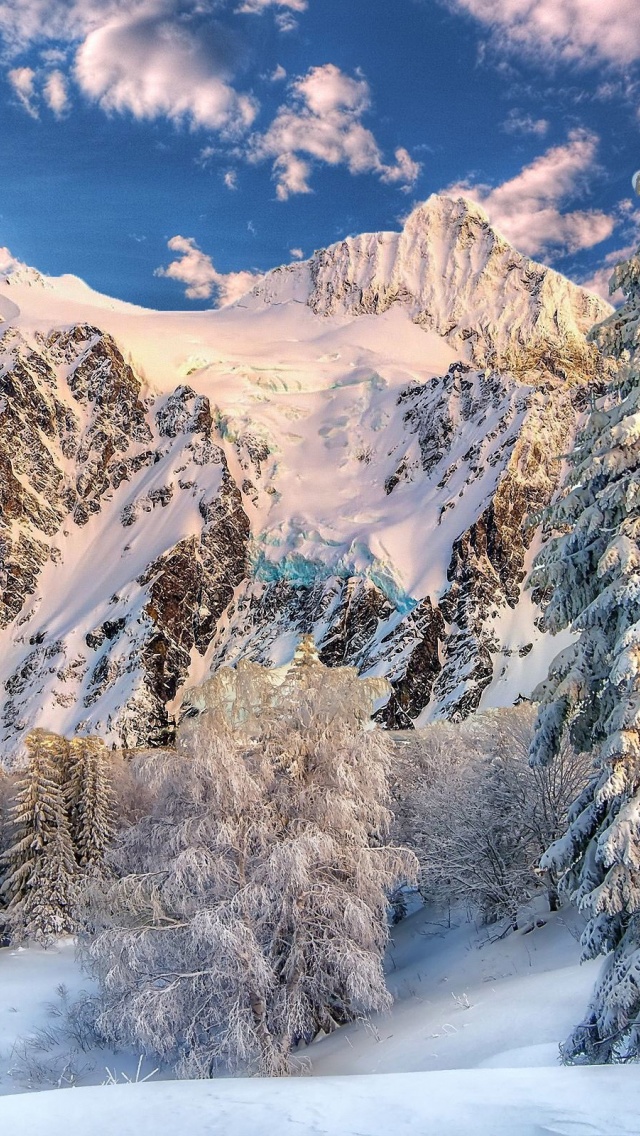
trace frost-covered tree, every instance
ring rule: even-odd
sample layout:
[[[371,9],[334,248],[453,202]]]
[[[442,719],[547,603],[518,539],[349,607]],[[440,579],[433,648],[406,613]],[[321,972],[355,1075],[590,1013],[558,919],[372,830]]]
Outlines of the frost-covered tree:
[[[60,774],[61,738],[36,729],[26,739],[28,758],[25,770],[19,775],[8,817],[8,846],[2,857],[7,872],[1,887],[7,906],[1,915],[12,940],[31,939],[46,943],[61,934],[72,932],[76,928],[73,913],[76,865]]]
[[[398,756],[394,763],[395,835],[415,851],[421,866],[421,891],[440,902],[467,903],[488,922],[507,917],[515,923],[520,909],[544,888],[552,910],[558,903],[554,873],[540,874],[538,867],[541,855],[563,829],[568,807],[587,779],[589,764],[587,756],[574,753],[565,742],[553,767],[533,770],[527,761],[537,709],[528,703],[516,707],[479,713],[458,724],[439,722],[415,732],[407,742],[397,744]]]
[[[188,700],[203,712],[182,722],[177,753],[148,757],[141,767],[156,793],[154,812],[122,835],[111,858],[117,877],[107,891],[95,890],[92,915],[97,933],[86,949],[89,961],[102,986],[103,1000],[98,1025],[104,1036],[156,1051],[186,1075],[209,1076],[220,1061],[272,1076],[290,1071],[294,1046],[337,1024],[387,1007],[390,1001],[381,966],[387,938],[387,895],[398,879],[413,873],[413,856],[383,843],[391,814],[386,810],[388,749],[383,732],[370,727],[371,714],[384,682],[360,680],[353,668],[326,669],[306,642],[286,675],[248,663],[222,669]]]
[[[566,834],[548,850],[544,864],[562,875],[562,887],[588,918],[583,938],[583,957],[608,956],[585,1019],[563,1048],[566,1059],[605,1062],[640,1053],[640,255],[617,267],[610,286],[623,288],[626,303],[591,334],[620,369],[606,393],[596,400],[570,460],[570,473],[566,489],[549,516],[556,533],[539,554],[531,582],[549,601],[545,617],[547,627],[555,632],[570,628],[578,639],[557,658],[549,674],[531,758],[542,766],[553,761],[566,729],[578,748],[595,749],[595,763],[589,783],[572,805]]]
[[[102,865],[115,832],[115,806],[113,761],[103,741],[96,737],[77,737],[67,743],[62,765],[64,773],[64,787],[71,828],[71,836],[78,863],[84,868]]]

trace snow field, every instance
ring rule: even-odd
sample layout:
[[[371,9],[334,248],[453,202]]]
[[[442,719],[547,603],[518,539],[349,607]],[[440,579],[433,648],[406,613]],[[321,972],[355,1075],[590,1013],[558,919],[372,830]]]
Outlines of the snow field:
[[[82,1089],[5,1098],[0,1106],[2,1130],[26,1136],[130,1136],[309,1136],[459,1136],[639,1136],[640,1082],[631,1068],[605,1068],[480,1070],[307,1080],[242,1080],[151,1083]]]
[[[276,1081],[237,1078],[195,1082],[165,1080],[170,1069],[142,1084],[103,1085],[109,1068],[118,1081],[136,1076],[139,1054],[96,1051],[81,1056],[85,1066],[73,1091],[24,1092],[8,1072],[18,1039],[52,1024],[46,1005],[56,1001],[56,989],[62,982],[73,996],[90,985],[75,961],[70,939],[49,952],[37,948],[0,950],[0,1094],[0,1131],[25,1136],[140,1136],[295,1136],[478,1136],[639,1136],[640,1083],[635,1066],[600,1068],[559,1068],[556,1046],[583,1012],[599,963],[579,965],[578,927],[571,912],[537,916],[540,925],[499,938],[501,928],[478,928],[474,923],[447,926],[447,919],[430,909],[420,910],[395,928],[387,960],[388,982],[396,1001],[391,1013],[374,1019],[370,1027],[352,1025],[314,1043],[301,1055],[310,1060],[309,1075]],[[152,1073],[153,1063],[145,1061],[139,1077]]]

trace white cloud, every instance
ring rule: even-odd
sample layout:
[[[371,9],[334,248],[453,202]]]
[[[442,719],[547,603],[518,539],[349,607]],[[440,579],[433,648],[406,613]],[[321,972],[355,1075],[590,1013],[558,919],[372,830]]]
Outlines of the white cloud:
[[[287,72],[284,67],[279,63],[268,77],[270,82],[279,82],[284,81],[287,77]]]
[[[394,156],[396,160],[394,165],[384,166],[381,171],[380,176],[382,181],[389,184],[400,183],[403,192],[410,192],[421,171],[421,164],[413,159],[404,147],[398,147],[395,152]]]
[[[58,119],[70,108],[67,79],[60,70],[47,71],[39,73],[27,66],[11,69],[7,75],[8,80],[25,111],[34,118],[39,118],[39,106],[41,94],[45,103]]]
[[[234,90],[233,81],[242,50],[228,28],[214,18],[218,3],[214,0],[186,4],[181,0],[47,0],[0,0],[0,33],[8,53],[16,53],[44,40],[55,45],[45,61],[63,64],[64,55],[53,60],[51,52],[73,49],[76,58],[66,76],[75,80],[83,94],[106,110],[130,114],[139,119],[167,118],[172,121],[232,134],[246,130],[255,118],[258,106],[252,97]],[[38,74],[38,81],[49,87],[49,103],[57,114],[63,112],[61,79],[55,79],[51,87],[46,72]],[[33,114],[33,105],[26,95],[23,104]]]
[[[544,136],[547,132],[550,125],[549,121],[543,118],[534,119],[530,114],[525,114],[514,109],[510,111],[502,125],[503,130],[508,133],[529,135]]]
[[[195,160],[197,164],[206,167],[220,152],[219,147],[208,145],[202,148]]]
[[[159,117],[227,132],[241,131],[250,125],[256,115],[256,103],[249,96],[238,94],[229,83],[231,64],[230,53],[221,29],[211,25],[203,26],[174,18],[169,19],[160,13],[149,15],[139,12],[115,17],[90,33],[81,45],[76,56],[75,77],[83,92],[107,111],[129,112],[139,119],[153,119]]]
[[[225,173],[223,179],[225,186],[230,190],[234,191],[238,189],[237,172],[234,170],[230,170]]]
[[[24,109],[31,117],[38,118],[38,112],[36,104],[37,97],[35,87],[36,72],[32,68],[24,66],[10,70],[7,75],[8,80],[14,92]]]
[[[285,200],[292,195],[311,192],[309,182],[314,162],[322,162],[332,166],[343,165],[353,174],[374,173],[384,181],[410,187],[416,180],[421,168],[402,147],[396,150],[394,164],[386,164],[373,133],[362,124],[361,118],[370,105],[370,89],[365,79],[360,76],[352,79],[332,63],[312,69],[291,85],[291,102],[280,107],[269,129],[251,140],[250,159],[256,162],[271,159],[279,200]]]
[[[302,260],[304,257],[303,249],[299,248],[291,248],[289,251],[292,258],[296,260]]]
[[[64,74],[59,70],[55,70],[49,73],[45,81],[43,94],[45,102],[55,115],[59,119],[70,107],[67,80]]]
[[[165,268],[157,268],[155,275],[172,279],[184,284],[186,296],[191,299],[207,299],[215,296],[219,307],[229,304],[247,293],[260,278],[257,274],[247,271],[234,272],[226,274],[217,271],[210,257],[201,250],[194,239],[177,235],[168,240],[168,248],[179,255]]]
[[[610,236],[616,225],[616,217],[596,210],[577,210],[562,212],[562,205],[580,186],[585,174],[594,167],[598,138],[585,130],[577,129],[570,133],[568,143],[550,148],[513,178],[496,187],[462,182],[448,188],[445,192],[469,197],[484,208],[493,224],[521,252],[531,255],[552,251],[559,255],[567,254],[591,247]]]
[[[640,5],[637,0],[445,0],[453,10],[469,13],[491,30],[498,46],[517,49],[554,59],[569,60],[581,64],[590,64],[599,61],[625,66],[640,58]]]
[[[284,201],[293,195],[307,194],[312,192],[308,182],[311,172],[310,163],[292,153],[286,153],[278,156],[275,160],[273,166],[274,175],[277,182],[276,193],[278,199]]]
[[[275,16],[275,22],[281,32],[287,33],[297,29],[298,23],[293,13],[301,13],[307,10],[309,0],[242,0],[242,4],[235,10],[242,13],[261,15],[268,9],[273,8],[279,9]]]
[[[285,34],[292,32],[298,28],[298,22],[291,12],[281,12],[276,15],[275,20],[277,26],[281,32]]]
[[[25,49],[33,43],[40,43],[44,41],[79,42],[92,27],[97,26],[125,4],[117,0],[0,0],[0,32],[7,47],[15,52]]]
[[[576,282],[588,291],[594,293],[604,299],[616,306],[622,299],[622,293],[618,290],[612,295],[609,290],[609,282],[612,275],[613,266],[598,269],[587,277],[583,277]],[[624,257],[616,255],[616,262]]]

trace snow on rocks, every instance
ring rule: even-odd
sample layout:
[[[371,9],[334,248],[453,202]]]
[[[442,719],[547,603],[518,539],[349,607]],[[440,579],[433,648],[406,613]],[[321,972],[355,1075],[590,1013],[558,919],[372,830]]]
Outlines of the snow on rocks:
[[[537,535],[524,520],[549,501],[559,481],[560,461],[585,402],[585,384],[599,384],[599,357],[584,332],[609,306],[510,248],[470,202],[434,196],[412,213],[401,233],[355,237],[315,254],[309,262],[274,271],[237,303],[215,312],[153,313],[100,296],[71,276],[36,285],[21,269],[3,283],[13,306],[0,343],[0,468],[3,478],[0,544],[1,682],[8,684],[0,746],[9,758],[26,730],[37,723],[60,732],[91,730],[119,744],[168,740],[182,690],[221,662],[245,656],[277,665],[290,657],[298,635],[312,631],[324,661],[354,663],[363,672],[388,675],[395,689],[385,716],[389,725],[464,715],[479,705],[528,694],[545,673],[549,653],[536,606],[521,591]]]

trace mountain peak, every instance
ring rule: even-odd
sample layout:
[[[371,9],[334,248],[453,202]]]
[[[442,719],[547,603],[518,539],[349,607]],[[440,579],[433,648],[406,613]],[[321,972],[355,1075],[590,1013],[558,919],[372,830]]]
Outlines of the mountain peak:
[[[429,220],[436,217],[442,217],[449,223],[467,216],[479,221],[487,227],[491,227],[489,217],[479,204],[472,199],[461,195],[454,196],[442,193],[433,193],[428,198],[416,205],[406,219],[403,227],[405,228],[415,221]]]
[[[480,367],[495,366],[526,372],[538,370],[544,358],[544,369],[565,377],[562,361],[568,357],[591,371],[595,355],[585,343],[585,333],[612,311],[611,306],[553,270],[516,251],[491,225],[485,212],[468,198],[434,194],[410,213],[401,232],[381,232],[350,237],[315,253],[309,261],[269,272],[250,294],[258,302],[278,304],[294,301],[306,303],[317,315],[368,315],[384,312],[397,303],[405,307],[415,323],[446,338],[462,358]]]

